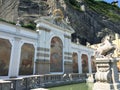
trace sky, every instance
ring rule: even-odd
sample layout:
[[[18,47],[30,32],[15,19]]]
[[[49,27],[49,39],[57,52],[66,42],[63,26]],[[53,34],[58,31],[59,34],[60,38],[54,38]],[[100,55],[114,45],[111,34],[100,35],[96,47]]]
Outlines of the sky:
[[[103,0],[107,2],[110,3],[115,0]],[[119,5],[120,8],[120,0],[118,0],[118,3],[119,3],[118,5]],[[116,1],[116,0],[115,1]]]

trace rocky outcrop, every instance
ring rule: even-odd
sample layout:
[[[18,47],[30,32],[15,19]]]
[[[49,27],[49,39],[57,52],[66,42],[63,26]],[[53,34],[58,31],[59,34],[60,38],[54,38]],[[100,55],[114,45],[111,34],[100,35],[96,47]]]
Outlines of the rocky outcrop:
[[[41,16],[46,16],[48,13],[49,6],[48,5],[46,2],[47,1],[37,0],[20,0],[20,3],[18,7],[18,14],[23,22],[24,23],[26,23],[33,22],[33,21]]]
[[[17,19],[18,16],[18,9],[19,1],[17,0],[0,0],[0,18],[4,19],[8,21],[14,21],[16,17]]]
[[[9,21],[16,22],[17,18],[19,17],[22,23],[26,24],[29,23],[33,23],[34,21],[35,20],[41,16],[50,16],[55,8],[59,8],[63,11],[64,17],[64,19],[68,18],[70,22],[71,23],[69,23],[76,32],[73,34],[72,35],[72,41],[75,42],[76,42],[76,38],[79,38],[81,44],[86,44],[86,42],[90,42],[91,44],[100,42],[101,38],[108,34],[114,35],[114,33],[120,33],[120,21],[114,22],[112,21],[107,17],[106,16],[91,9],[90,10],[90,6],[86,3],[87,0],[75,0],[79,3],[77,3],[77,9],[75,6],[73,0],[1,0],[0,3],[0,17],[4,19]],[[115,11],[113,12],[119,14],[120,14],[120,10],[115,9],[117,10]],[[92,1],[93,0],[88,0],[90,1]]]

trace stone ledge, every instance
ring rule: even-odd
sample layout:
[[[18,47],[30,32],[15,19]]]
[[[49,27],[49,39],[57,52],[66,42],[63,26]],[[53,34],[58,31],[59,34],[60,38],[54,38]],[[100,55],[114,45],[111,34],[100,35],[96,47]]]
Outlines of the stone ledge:
[[[11,83],[11,81],[8,81],[0,80],[0,84]]]

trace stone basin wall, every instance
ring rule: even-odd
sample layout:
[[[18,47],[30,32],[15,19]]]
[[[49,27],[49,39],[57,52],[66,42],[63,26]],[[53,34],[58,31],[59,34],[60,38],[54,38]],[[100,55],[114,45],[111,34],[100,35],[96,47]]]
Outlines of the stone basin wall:
[[[6,81],[11,81],[6,84],[6,83],[4,84],[3,82],[2,84],[0,83],[2,85],[6,85],[9,87],[6,89],[4,89],[4,87],[2,87],[3,89],[2,90],[28,90],[37,88],[50,87],[63,85],[76,83],[85,82],[86,78],[86,75],[84,74],[77,74],[73,73],[69,74],[52,74],[54,75],[49,74],[41,75],[37,75],[25,76],[18,78],[11,78]]]

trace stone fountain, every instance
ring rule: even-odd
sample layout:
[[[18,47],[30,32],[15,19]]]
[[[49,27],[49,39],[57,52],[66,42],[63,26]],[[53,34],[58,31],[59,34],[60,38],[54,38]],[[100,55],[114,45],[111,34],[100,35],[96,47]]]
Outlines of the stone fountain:
[[[93,90],[120,90],[120,86],[118,73],[117,66],[117,61],[120,60],[120,58],[116,57],[114,54],[115,50],[117,50],[116,46],[111,42],[111,38],[108,36],[107,36],[104,41],[97,49],[95,53],[96,60],[96,64],[97,72],[95,74],[95,78],[96,82],[94,83]]]

